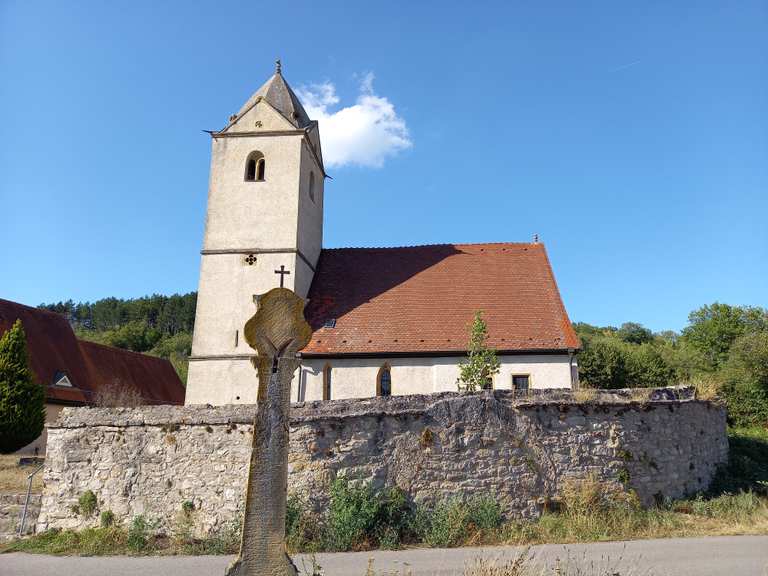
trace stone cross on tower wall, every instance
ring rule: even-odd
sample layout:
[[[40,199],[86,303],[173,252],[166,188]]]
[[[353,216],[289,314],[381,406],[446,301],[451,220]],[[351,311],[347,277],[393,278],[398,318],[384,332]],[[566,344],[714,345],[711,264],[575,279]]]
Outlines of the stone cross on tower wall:
[[[227,571],[227,576],[297,576],[297,571],[285,549],[285,529],[288,457],[290,394],[291,381],[299,363],[296,353],[310,341],[311,329],[303,317],[304,301],[288,288],[274,288],[257,299],[257,312],[245,325],[244,333],[247,343],[259,353],[253,362],[258,372],[258,404],[254,424],[253,444],[248,479],[240,554]]]

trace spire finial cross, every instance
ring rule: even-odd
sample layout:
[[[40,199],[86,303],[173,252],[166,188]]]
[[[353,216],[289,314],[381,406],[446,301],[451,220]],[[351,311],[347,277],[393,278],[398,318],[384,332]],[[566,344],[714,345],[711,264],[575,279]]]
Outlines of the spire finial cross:
[[[281,69],[282,65],[281,66],[281,61],[279,58],[275,61],[276,67],[276,73],[279,74],[281,73]]]
[[[283,288],[284,286],[284,279],[285,275],[289,275],[290,271],[285,270],[285,266],[281,265],[279,270],[274,270],[275,273],[280,275],[280,287]]]

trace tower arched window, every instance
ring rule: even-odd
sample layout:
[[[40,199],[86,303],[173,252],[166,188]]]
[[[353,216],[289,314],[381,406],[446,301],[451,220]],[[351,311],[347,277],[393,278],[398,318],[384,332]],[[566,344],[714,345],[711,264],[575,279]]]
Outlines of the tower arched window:
[[[310,171],[309,180],[309,186],[308,191],[310,199],[314,202],[315,202],[315,189],[314,191],[315,184],[315,180],[314,173]]]
[[[332,395],[332,384],[331,380],[332,374],[332,370],[330,365],[326,364],[323,370],[323,400],[330,400]]]
[[[377,381],[377,396],[391,396],[392,392],[392,388],[391,371],[389,365],[385,364],[379,371]]]
[[[264,181],[265,177],[265,160],[264,156],[261,152],[255,151],[247,156],[245,169],[245,181]]]

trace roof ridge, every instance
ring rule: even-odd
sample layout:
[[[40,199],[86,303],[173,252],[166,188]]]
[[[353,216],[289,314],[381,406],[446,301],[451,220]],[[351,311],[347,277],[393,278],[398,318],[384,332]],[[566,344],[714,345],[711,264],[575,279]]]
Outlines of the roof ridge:
[[[99,347],[117,351],[123,353],[127,353],[141,356],[144,358],[149,358],[165,362],[170,362],[169,360],[161,357],[148,354],[118,347],[75,337],[78,343],[78,344],[85,343],[85,344],[99,346]]]
[[[67,321],[66,317],[62,314],[45,308],[41,308],[36,306],[32,306],[18,302],[12,301],[6,299],[0,298],[0,303],[7,303],[15,307],[22,307],[30,310],[36,313],[42,313],[52,315]]]
[[[449,246],[453,247],[460,246],[524,246],[544,246],[543,242],[478,242],[476,243],[436,243],[390,246],[357,246],[343,247],[323,248],[324,251],[359,250],[388,250],[414,248],[432,247]]]

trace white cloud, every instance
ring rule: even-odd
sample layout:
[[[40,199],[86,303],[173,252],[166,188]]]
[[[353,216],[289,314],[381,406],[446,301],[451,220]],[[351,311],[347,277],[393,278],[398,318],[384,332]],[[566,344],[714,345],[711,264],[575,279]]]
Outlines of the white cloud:
[[[412,146],[406,122],[396,112],[393,104],[385,97],[376,95],[373,90],[374,75],[368,72],[360,84],[360,92],[354,105],[332,110],[340,101],[333,84],[328,82],[298,89],[297,94],[310,118],[319,121],[322,150],[325,166],[336,167],[347,165],[357,165],[371,167],[381,167],[386,159]]]

